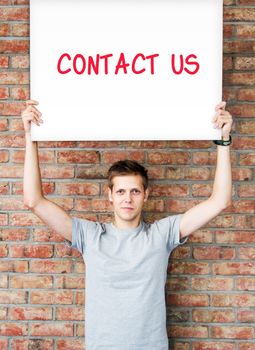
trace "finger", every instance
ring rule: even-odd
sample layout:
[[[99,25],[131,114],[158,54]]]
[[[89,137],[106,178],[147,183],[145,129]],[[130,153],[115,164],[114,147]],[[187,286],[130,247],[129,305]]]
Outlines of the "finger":
[[[35,100],[27,100],[26,103],[27,106],[32,105],[37,105],[40,103]]]
[[[226,103],[227,102],[224,101],[220,102],[220,103],[216,105],[215,110],[221,109],[225,109],[226,105]]]
[[[32,111],[24,114],[22,115],[24,116],[22,116],[25,121],[31,121],[35,120],[39,123],[40,121],[42,124],[43,120],[33,112]]]
[[[41,117],[42,114],[41,113],[37,108],[31,105],[32,106],[28,106],[24,112],[26,113],[27,112],[31,112],[35,113],[38,117]]]

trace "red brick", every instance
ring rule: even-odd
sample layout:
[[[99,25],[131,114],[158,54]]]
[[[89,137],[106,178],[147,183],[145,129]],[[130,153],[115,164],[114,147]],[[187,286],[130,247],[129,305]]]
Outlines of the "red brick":
[[[219,243],[231,243],[238,244],[255,243],[255,236],[250,232],[252,231],[240,231],[234,232],[228,231],[230,232],[220,231],[216,231],[216,242]]]
[[[237,313],[237,318],[239,322],[245,323],[255,323],[255,311],[253,310],[238,310]]]
[[[86,163],[98,163],[99,161],[99,153],[96,151],[60,151],[58,152],[57,153],[57,159],[58,163]]]
[[[6,257],[8,254],[7,246],[5,245],[0,245],[0,257]]]
[[[255,247],[240,247],[239,250],[239,257],[240,259],[251,260],[255,260]]]
[[[68,276],[56,276],[55,279],[55,288],[64,289],[84,289],[85,287],[85,279],[84,277]]]
[[[13,308],[9,308],[9,319],[12,320],[51,320],[53,311],[51,307],[17,307]]]
[[[7,323],[1,323],[0,331],[0,335],[3,336],[24,336],[28,334],[28,325],[25,323],[9,323],[5,322]]]
[[[191,281],[191,285],[194,290],[209,290],[207,291],[214,290],[232,290],[233,288],[233,278],[229,278],[225,277],[224,278],[212,277],[211,278],[207,277],[193,277]]]
[[[34,227],[32,240],[38,242],[63,242],[64,240],[63,236],[62,236],[56,232],[52,231],[54,230],[46,229],[48,228],[42,229],[35,228]]]
[[[241,41],[225,41],[223,45],[223,51],[225,54],[228,53],[240,53],[238,54],[245,53],[253,53],[255,49],[255,45],[254,41],[243,41],[239,40]]]
[[[202,338],[208,338],[208,327],[204,326],[197,326],[191,325],[193,326],[170,326],[169,329],[168,334],[170,337],[177,338]]]
[[[193,140],[189,141],[190,140],[186,140],[184,141],[169,141],[168,143],[168,147],[171,148],[176,148],[193,149],[197,149],[210,148],[211,146],[211,141],[202,140],[202,141],[197,140]]]
[[[171,255],[172,258],[175,259],[186,259],[191,257],[191,248],[186,246],[180,246],[176,249],[174,249],[173,253]]]
[[[237,290],[241,290],[254,291],[255,289],[255,277],[250,278],[248,277],[239,277],[241,278],[237,278],[236,283],[236,288]]]
[[[56,310],[56,320],[68,320],[73,321],[71,320],[77,321],[75,320],[80,321],[84,320],[84,308],[83,306],[81,307],[57,307]]]
[[[0,289],[0,303],[3,304],[22,304],[27,303],[27,299],[28,295],[27,292],[23,291],[1,291]]]
[[[8,7],[4,8],[0,8],[0,16],[2,21],[21,21],[28,20],[29,18],[29,13],[27,8],[21,8]]]
[[[244,134],[251,134],[249,135],[255,134],[255,121],[239,121],[237,124],[236,122],[237,132]]]
[[[21,37],[28,37],[29,35],[29,25],[26,23],[13,23],[11,26],[12,36]]]
[[[53,322],[55,323],[31,323],[30,328],[30,335],[35,336],[65,336],[63,337],[69,336],[73,336],[73,325],[71,324],[61,322],[60,324]]]
[[[182,184],[173,184],[175,185],[169,184],[153,184],[150,189],[150,196],[157,196],[155,197],[161,196],[180,197],[184,197],[188,195],[188,185]]]
[[[232,87],[223,87],[223,100],[226,101],[236,100],[237,89],[236,89]]]
[[[252,327],[246,327],[228,326],[215,326],[211,327],[212,334],[212,338],[218,338],[237,339],[252,339],[254,335],[254,331]]]
[[[212,306],[221,307],[254,307],[255,303],[254,294],[250,294],[245,293],[241,294],[224,294],[212,295],[211,304]]]
[[[28,5],[29,4],[29,0],[12,0],[12,4],[15,5]]]
[[[248,89],[239,89],[237,95],[237,99],[241,101],[249,101],[253,102],[255,99],[255,89],[251,88],[246,88]]]
[[[73,249],[69,247],[65,244],[58,244],[60,245],[55,245],[55,256],[56,258],[65,257],[79,257],[80,255],[79,251],[75,249]]]
[[[29,68],[29,56],[27,55],[18,55],[20,56],[15,56],[11,57],[11,64],[12,68],[20,68],[22,69]]]
[[[29,48],[29,44],[28,40],[17,40],[11,39],[13,40],[0,40],[0,53],[28,53]]]
[[[0,139],[0,147],[6,147],[11,148],[16,147],[20,147],[24,146],[24,139],[23,135],[2,135]]]
[[[233,8],[225,7],[224,10],[224,21],[255,21],[255,14],[254,9],[250,8]]]
[[[77,169],[77,173],[76,178],[89,179],[103,179],[107,177],[108,166],[104,166],[95,164],[96,165],[81,167],[83,166],[78,166]]]
[[[85,333],[84,331],[85,329],[83,324],[77,324],[76,327],[76,336],[80,337],[84,337]]]
[[[142,163],[143,161],[144,163],[145,155],[143,151],[121,151],[117,150],[119,151],[108,151],[102,152],[102,163],[106,163],[111,164],[116,161],[127,159],[131,159]]]
[[[166,281],[166,289],[170,291],[175,291],[188,290],[189,288],[189,282],[188,278],[178,278],[172,277]]]
[[[148,155],[148,163],[153,164],[189,164],[190,162],[189,152],[174,152],[170,151],[172,152],[149,152]]]
[[[224,84],[229,85],[254,85],[255,83],[255,73],[244,73],[235,72],[231,73],[224,73]],[[252,106],[251,106],[248,108],[252,108]],[[233,110],[232,113],[234,116]]]
[[[29,234],[28,230],[24,229],[19,229],[21,228],[16,229],[4,228],[5,229],[0,229],[0,240],[3,241],[23,241],[28,239],[29,235]]]
[[[7,182],[0,182],[0,194],[3,195],[9,194],[9,183]]]
[[[7,23],[0,23],[0,36],[3,37],[9,36],[9,24]]]
[[[255,68],[255,58],[253,57],[236,57],[234,67],[237,70],[254,70]]]
[[[253,137],[247,137],[241,136],[243,137],[235,137],[233,141],[233,145],[232,147],[236,149],[250,149],[254,150],[255,146],[255,138]]]
[[[236,37],[240,38],[249,39],[253,39],[255,35],[255,29],[253,24],[249,24],[245,23],[243,24],[238,24],[236,27]],[[249,0],[252,2],[254,2],[254,0]]]
[[[73,178],[74,176],[74,167],[70,166],[44,166],[46,167],[41,166],[41,174],[42,178],[49,178],[53,179],[58,178]]]
[[[227,310],[223,309],[221,310],[193,310],[192,313],[192,319],[194,322],[205,323],[215,323],[213,322],[220,323],[234,323],[235,321],[235,315],[233,311],[231,310]]]
[[[210,259],[208,260],[228,259],[234,259],[235,257],[235,250],[234,248],[222,247],[215,247],[201,246],[199,247],[194,247],[193,250],[193,257],[197,260],[205,260]]]
[[[183,294],[183,295],[179,293],[180,294],[172,294],[168,295],[167,300],[168,304],[171,305],[183,307],[189,307],[193,306],[195,307],[200,306],[198,307],[205,306],[209,306],[209,296],[204,294]]]
[[[239,187],[238,192],[238,196],[241,197],[255,197],[255,186],[251,184],[241,184]]]
[[[198,262],[200,263],[186,262],[175,262],[170,264],[169,273],[174,274],[186,274],[190,275],[195,274],[208,274],[209,272],[209,265],[208,263],[204,263]]]
[[[218,342],[193,342],[192,345],[192,350],[235,350],[235,345],[234,343]]]
[[[206,168],[197,168],[199,167],[194,168],[188,167],[189,168],[184,167],[184,168],[167,167],[166,176],[167,179],[176,180],[209,180],[210,178],[210,170]]]
[[[255,261],[254,263],[250,262],[231,262],[227,263],[223,262],[225,263],[213,263],[212,268],[213,274],[232,275],[244,275],[254,274],[255,272]]]
[[[8,261],[2,261],[0,267],[0,272],[14,272],[21,273],[28,272],[28,261],[22,261],[14,260],[10,261],[10,260]]]
[[[9,152],[7,151],[1,151],[0,149],[0,163],[4,163],[8,162],[9,158]]]
[[[68,339],[56,339],[56,350],[84,350],[84,340],[82,339],[78,339],[74,338],[70,340]]]
[[[8,277],[6,273],[6,275],[2,273],[0,276],[0,288],[7,288],[8,284]]]
[[[45,276],[41,275],[31,276],[30,275],[26,276],[22,275],[24,276],[10,276],[10,287],[15,289],[16,288],[21,289],[25,288],[26,289],[32,288],[35,289],[37,288],[42,289],[47,288],[52,288],[53,286],[53,277],[51,276]]]
[[[29,98],[30,92],[29,88],[25,87],[15,87],[10,89],[10,94],[13,99],[18,100],[28,100]],[[13,129],[13,126],[12,129],[13,130],[16,130],[23,131],[23,125],[22,120],[19,120],[19,128],[17,128]]]
[[[0,225],[6,226],[8,223],[8,218],[7,214],[0,214]]]
[[[71,271],[71,266],[72,262],[63,260],[58,261],[46,260],[31,260],[30,268],[30,272],[43,273],[70,273]]]
[[[8,348],[8,339],[0,339],[0,349],[2,349],[3,350]],[[2,1],[4,0],[2,0],[0,1],[1,4],[1,2]]]
[[[66,183],[57,183],[56,186],[56,194],[65,195],[75,195],[90,196],[99,195],[100,188],[98,184],[94,183],[85,182],[79,183],[68,183],[64,182]]]
[[[47,293],[44,292],[46,291],[31,291],[30,294],[30,303],[33,304],[72,304],[73,299],[73,295],[72,291],[61,291],[55,290],[57,291],[52,290],[54,291],[47,291]]]
[[[4,87],[2,88],[0,88],[0,99],[5,99],[9,98],[9,89]]]
[[[211,243],[212,241],[212,231],[209,231],[207,230],[202,229],[195,232],[195,233],[190,235],[189,238],[189,242],[194,243]]]
[[[17,338],[19,339],[11,339],[11,349],[14,350],[27,350],[38,349],[49,350],[53,350],[53,344],[54,340],[52,339],[27,339],[25,338],[21,339]]]
[[[223,58],[223,69],[225,70],[229,70],[233,69],[233,61],[232,57],[228,56],[227,56]]]
[[[85,303],[85,293],[83,292],[76,292],[75,304],[78,305],[84,305]]]
[[[255,343],[240,343],[239,346],[239,350],[255,350]]]
[[[13,102],[3,102],[1,103],[0,104],[0,114],[3,115],[9,116],[16,115],[14,116],[20,115],[24,107],[23,103]],[[0,74],[1,75],[1,71]],[[1,77],[0,78],[1,80]]]
[[[253,152],[249,153],[240,154],[239,160],[239,164],[242,165],[254,165],[255,163],[255,153],[251,153]]]
[[[51,245],[25,245],[27,246],[21,245],[13,245],[9,247],[9,256],[13,258],[49,258],[53,256],[53,246]]]
[[[224,38],[231,38],[233,35],[234,26],[231,24],[225,24],[224,22],[223,30],[223,34]]]

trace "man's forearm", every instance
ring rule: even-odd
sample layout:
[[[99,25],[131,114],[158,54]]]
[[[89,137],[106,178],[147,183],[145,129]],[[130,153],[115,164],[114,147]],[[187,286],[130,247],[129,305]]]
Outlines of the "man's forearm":
[[[215,176],[212,195],[211,197],[219,202],[219,206],[226,207],[231,203],[232,189],[232,176],[231,171],[230,150],[230,146],[221,146],[217,145],[217,160],[216,167]]]
[[[39,162],[37,142],[31,140],[31,133],[25,133],[26,147],[25,153],[24,174],[23,186],[24,202],[25,205],[31,208],[34,207],[43,196],[42,189],[41,177],[40,173]]]

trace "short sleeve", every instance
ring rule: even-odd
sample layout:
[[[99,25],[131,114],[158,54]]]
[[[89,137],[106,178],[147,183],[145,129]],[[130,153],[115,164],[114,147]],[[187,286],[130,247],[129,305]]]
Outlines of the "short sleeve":
[[[87,232],[89,229],[90,224],[94,224],[88,220],[73,217],[72,220],[72,242],[69,241],[65,243],[67,243],[69,247],[77,249],[83,256],[84,253],[86,244],[86,240]]]
[[[186,237],[181,240],[180,239],[180,221],[183,214],[179,214],[175,215],[172,215],[158,221],[157,223],[159,231],[165,235],[167,247],[168,251],[170,252],[174,249],[179,245],[186,243],[188,237]]]

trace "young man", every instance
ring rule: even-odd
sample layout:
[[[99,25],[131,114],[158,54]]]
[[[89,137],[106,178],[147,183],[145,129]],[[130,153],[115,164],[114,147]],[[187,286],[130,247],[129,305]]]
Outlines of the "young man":
[[[26,150],[24,170],[24,204],[30,209],[51,228],[61,234],[72,246],[80,251],[86,264],[86,303],[85,308],[86,350],[168,350],[168,341],[166,329],[165,286],[169,254],[174,248],[185,242],[185,238],[211,220],[231,203],[231,173],[229,144],[232,121],[231,115],[226,111],[224,101],[216,106],[216,114],[213,120],[214,126],[222,129],[222,140],[217,147],[217,164],[212,194],[208,199],[182,214],[170,216],[151,224],[147,224],[142,221],[142,209],[149,196],[147,170],[138,163],[128,160],[114,163],[108,172],[108,196],[113,208],[113,223],[106,224],[70,217],[64,210],[43,196],[38,157],[37,142],[31,142],[31,121],[40,126],[41,115],[35,106],[37,101],[27,101],[27,107],[22,114],[26,138]]]

